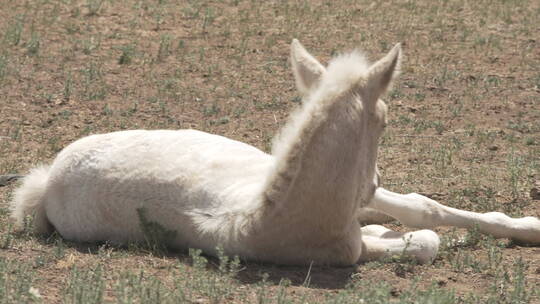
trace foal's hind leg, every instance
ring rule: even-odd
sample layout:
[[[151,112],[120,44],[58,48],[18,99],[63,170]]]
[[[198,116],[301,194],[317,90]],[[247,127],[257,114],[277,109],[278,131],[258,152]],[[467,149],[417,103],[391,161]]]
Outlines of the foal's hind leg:
[[[421,263],[431,263],[437,254],[440,242],[439,238],[436,233],[430,230],[422,230],[404,233],[393,231],[383,226],[377,225],[369,225],[361,228],[362,234],[362,249],[359,261],[363,262],[380,259],[386,257],[396,257],[404,256],[412,258]]]
[[[478,213],[461,210],[445,206],[433,200],[421,195],[414,193],[404,195],[392,192],[378,187],[371,202],[367,207],[375,209],[389,215],[409,227],[422,228],[431,228],[439,226],[453,226],[463,228],[471,228],[478,226],[480,232],[491,235],[497,238],[509,238],[521,242],[531,244],[540,244],[540,220],[535,217],[511,218],[500,212]]]
[[[361,225],[378,224],[382,224],[387,223],[395,219],[386,214],[378,210],[367,207],[363,207],[363,208],[358,209],[356,218]]]

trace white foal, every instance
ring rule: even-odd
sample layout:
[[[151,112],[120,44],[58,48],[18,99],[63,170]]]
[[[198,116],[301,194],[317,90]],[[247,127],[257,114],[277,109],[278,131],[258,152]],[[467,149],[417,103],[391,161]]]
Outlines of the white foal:
[[[21,226],[26,215],[34,214],[34,226],[37,233],[48,233],[56,229],[65,239],[84,242],[107,241],[116,243],[141,242],[149,237],[144,225],[151,222],[170,232],[166,245],[176,249],[198,248],[215,255],[218,245],[228,254],[248,259],[286,264],[308,265],[313,262],[321,264],[347,265],[391,255],[407,254],[423,262],[430,262],[437,254],[439,237],[431,229],[401,234],[375,224],[361,228],[358,219],[380,218],[381,212],[395,218],[412,227],[429,228],[440,225],[467,227],[477,224],[483,232],[499,237],[508,237],[540,245],[540,221],[536,218],[511,219],[499,213],[477,214],[446,207],[418,194],[399,195],[378,187],[376,164],[378,141],[386,122],[386,105],[379,98],[388,88],[399,67],[401,54],[400,46],[396,45],[384,58],[370,65],[361,53],[354,51],[334,58],[326,68],[308,53],[296,39],[291,45],[291,59],[298,90],[305,97],[303,105],[291,118],[275,141],[272,156],[251,146],[219,136],[192,130],[166,131],[128,131],[90,136],[79,140],[62,150],[50,166],[36,168],[26,177],[10,205],[13,219]]]

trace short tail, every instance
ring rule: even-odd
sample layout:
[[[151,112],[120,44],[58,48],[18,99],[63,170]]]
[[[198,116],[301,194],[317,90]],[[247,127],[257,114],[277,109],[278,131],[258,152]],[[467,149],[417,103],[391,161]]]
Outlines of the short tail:
[[[25,220],[27,216],[32,215],[34,220],[32,221],[34,232],[38,234],[50,234],[55,230],[49,221],[48,221],[45,210],[45,197],[49,175],[49,170],[50,166],[40,166],[31,170],[28,175],[22,179],[22,185],[15,191],[14,196],[10,204],[11,218],[14,220],[16,228],[20,229],[24,228]]]

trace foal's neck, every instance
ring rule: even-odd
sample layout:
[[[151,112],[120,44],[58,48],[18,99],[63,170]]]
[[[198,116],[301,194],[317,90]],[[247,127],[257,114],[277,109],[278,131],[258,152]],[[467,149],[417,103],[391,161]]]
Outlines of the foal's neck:
[[[344,92],[343,96],[322,96],[322,100],[315,100],[308,104],[295,116],[285,128],[275,152],[276,160],[276,167],[269,179],[263,194],[264,203],[270,214],[274,211],[288,224],[295,223],[335,234],[345,232],[354,220],[356,209],[369,200],[375,188],[373,181],[377,151],[377,138],[369,132],[369,117],[358,97]]]

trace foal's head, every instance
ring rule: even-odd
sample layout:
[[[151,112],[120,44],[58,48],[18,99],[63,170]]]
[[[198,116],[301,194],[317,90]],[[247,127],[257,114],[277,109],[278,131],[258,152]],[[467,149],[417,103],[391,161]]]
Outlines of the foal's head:
[[[352,100],[362,108],[367,120],[370,132],[378,137],[385,125],[387,108],[385,104],[380,98],[389,88],[394,77],[398,74],[401,56],[401,49],[400,44],[396,44],[388,54],[377,62],[370,64],[362,53],[357,50],[340,55],[332,59],[326,68],[311,55],[307,51],[295,38],[291,45],[291,61],[298,91],[308,103],[321,96],[333,95],[340,100],[336,102],[346,102]]]
[[[320,63],[295,39],[291,45],[291,61],[298,91],[304,98],[304,102],[307,107],[327,104],[332,107],[336,105],[345,105],[338,110],[334,112],[332,119],[336,121],[351,121],[350,127],[342,128],[340,132],[352,141],[356,138],[361,144],[357,151],[360,164],[365,174],[364,178],[371,178],[376,175],[375,171],[378,140],[386,124],[386,117],[387,109],[386,105],[380,98],[389,88],[394,77],[398,74],[401,57],[401,49],[400,44],[395,45],[386,56],[371,65],[363,54],[357,50],[339,55],[331,60],[326,68]],[[374,184],[378,184],[377,177]]]

